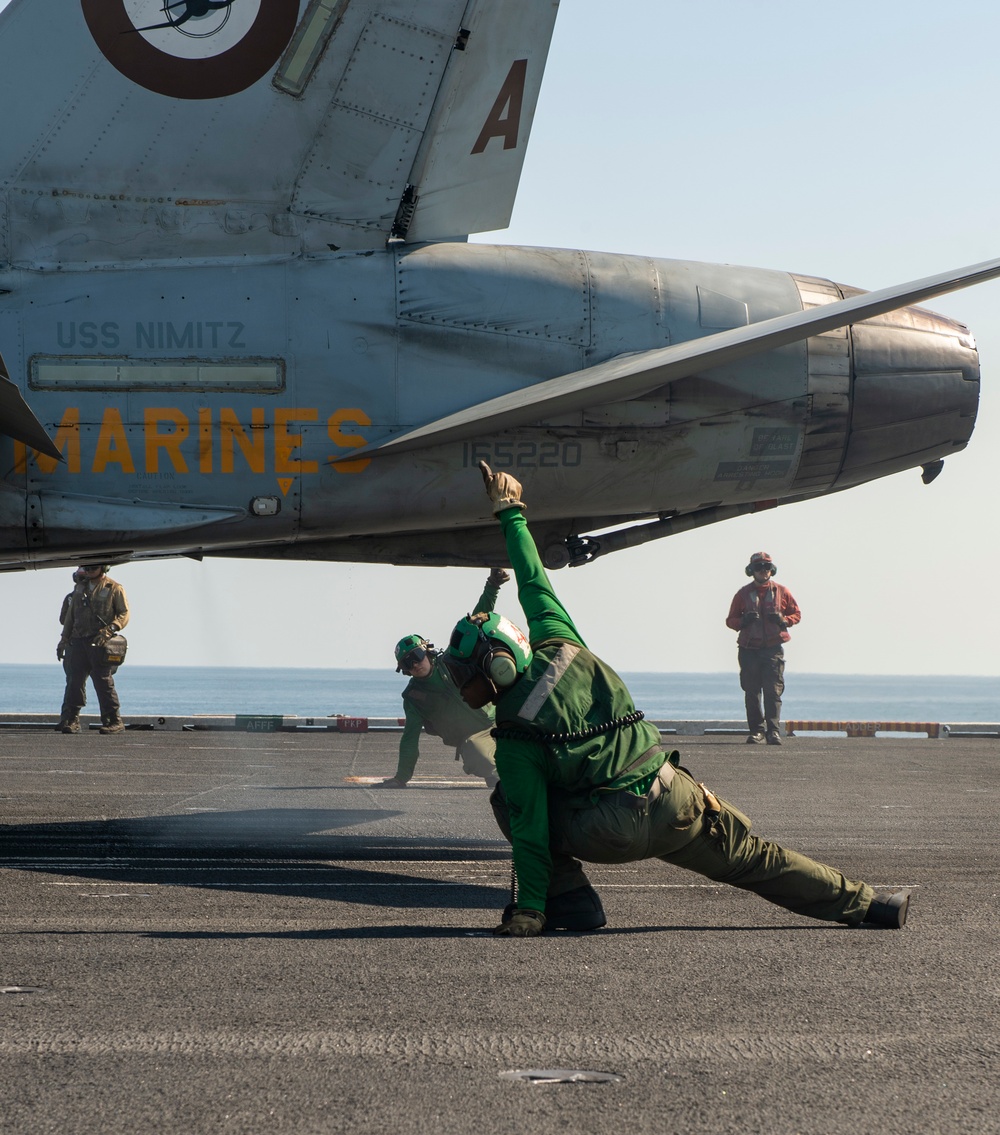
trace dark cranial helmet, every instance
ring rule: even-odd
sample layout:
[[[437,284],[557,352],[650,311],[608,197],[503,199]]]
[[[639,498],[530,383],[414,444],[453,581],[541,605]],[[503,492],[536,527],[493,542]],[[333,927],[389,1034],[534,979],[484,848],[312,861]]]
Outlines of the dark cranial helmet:
[[[490,684],[496,694],[512,685],[527,670],[532,658],[532,651],[527,639],[518,627],[505,617],[496,613],[481,612],[461,619],[453,631],[447,653],[441,656],[459,690],[476,674],[481,674]]]
[[[765,552],[756,552],[751,555],[750,560],[745,569],[746,576],[752,576],[756,570],[766,569],[769,570],[772,576],[776,574],[776,566],[770,555]]]

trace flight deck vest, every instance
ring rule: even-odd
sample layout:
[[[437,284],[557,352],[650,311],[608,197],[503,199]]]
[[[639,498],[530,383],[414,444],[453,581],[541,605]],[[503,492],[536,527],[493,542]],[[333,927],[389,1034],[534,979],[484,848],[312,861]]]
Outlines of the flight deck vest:
[[[458,746],[473,734],[490,729],[493,724],[493,715],[488,709],[472,709],[462,699],[446,669],[435,662],[433,672],[425,679],[411,679],[402,693],[403,700],[416,708],[423,722],[425,731],[430,734],[440,736],[447,745]]]
[[[775,612],[780,613],[780,586],[771,582],[764,588],[760,588],[754,581],[742,587],[741,591],[744,596],[744,609],[748,612],[756,612],[760,619],[746,627],[741,629],[737,640],[738,646],[751,649],[774,648],[791,639],[789,633],[770,618]]]
[[[587,797],[596,791],[626,788],[656,771],[666,759],[661,749],[659,731],[649,723],[637,719],[631,696],[621,678],[597,656],[578,644],[554,639],[538,644],[526,674],[497,701],[497,740],[502,743],[505,733],[513,739],[537,739],[545,748],[552,777],[550,784],[573,797]]]
[[[117,617],[114,606],[115,598],[123,590],[122,585],[105,576],[91,587],[84,583],[78,583],[68,598],[70,604],[64,606],[60,620],[64,627],[68,627],[68,637],[75,639],[90,639],[115,621]]]

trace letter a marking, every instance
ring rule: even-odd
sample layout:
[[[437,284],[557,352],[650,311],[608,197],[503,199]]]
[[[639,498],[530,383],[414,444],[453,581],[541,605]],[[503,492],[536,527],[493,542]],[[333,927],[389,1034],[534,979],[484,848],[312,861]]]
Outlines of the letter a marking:
[[[490,139],[494,137],[502,137],[504,150],[516,148],[522,107],[527,64],[527,59],[520,59],[513,62],[507,76],[482,128],[471,153],[476,154],[484,151]]]

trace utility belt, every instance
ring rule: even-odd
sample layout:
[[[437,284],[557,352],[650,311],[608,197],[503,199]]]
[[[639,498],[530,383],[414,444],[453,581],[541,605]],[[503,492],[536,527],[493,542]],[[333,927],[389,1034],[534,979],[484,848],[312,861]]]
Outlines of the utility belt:
[[[664,791],[669,789],[677,771],[669,759],[661,768],[646,795],[637,796],[625,790],[619,790],[609,797],[617,805],[647,815],[652,805]],[[695,782],[703,794],[703,811],[693,822],[701,821],[704,830],[711,838],[722,838],[725,833],[720,821],[724,806],[745,826],[748,832],[752,826],[750,819],[737,809],[728,804],[724,804],[704,782]],[[677,766],[690,777],[690,772],[682,766]]]

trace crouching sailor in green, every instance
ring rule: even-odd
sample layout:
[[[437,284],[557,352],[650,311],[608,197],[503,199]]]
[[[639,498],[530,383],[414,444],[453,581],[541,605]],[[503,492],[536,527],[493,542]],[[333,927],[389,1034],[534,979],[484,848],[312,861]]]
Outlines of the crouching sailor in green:
[[[400,739],[396,774],[375,786],[390,788],[405,788],[413,775],[419,753],[419,739],[422,731],[439,736],[445,744],[455,747],[455,760],[461,760],[466,775],[483,777],[488,787],[496,786],[497,776],[494,761],[495,742],[490,733],[494,723],[492,707],[472,709],[463,700],[448,671],[439,664],[439,655],[431,643],[420,635],[413,634],[400,639],[395,648],[396,670],[411,678],[402,694],[406,722]],[[503,568],[495,568],[490,571],[486,585],[478,601],[477,610],[489,612],[493,610],[500,588],[511,577]]]
[[[496,766],[501,781],[490,797],[499,826],[512,843],[518,899],[507,908],[496,934],[533,937],[548,929],[590,930],[605,925],[604,910],[579,861],[622,863],[653,857],[750,891],[789,910],[818,919],[899,928],[905,921],[910,896],[906,890],[878,897],[869,884],[849,880],[838,871],[750,834],[750,820],[677,766],[678,754],[662,751],[658,729],[643,721],[619,675],[590,651],[552,589],[524,517],[520,483],[505,473],[492,473],[484,462],[481,466],[488,493],[499,518],[529,630],[529,640],[506,618],[484,612],[463,619],[455,628],[447,654],[441,656],[470,707],[496,703]]]

